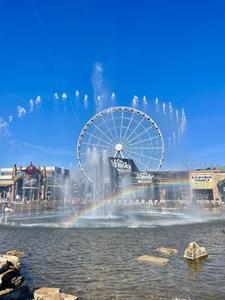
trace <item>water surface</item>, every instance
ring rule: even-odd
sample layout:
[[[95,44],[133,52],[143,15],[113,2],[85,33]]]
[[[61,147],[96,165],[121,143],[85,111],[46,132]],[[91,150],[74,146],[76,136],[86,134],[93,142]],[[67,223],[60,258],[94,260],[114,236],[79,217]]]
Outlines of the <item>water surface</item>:
[[[225,273],[225,255],[224,251],[225,241],[225,234],[221,232],[225,224],[225,220],[211,221],[200,223],[142,228],[78,228],[20,227],[0,225],[0,253],[12,248],[20,249],[27,253],[27,257],[23,258],[23,269],[28,283],[31,287],[46,286],[52,286],[61,287],[63,291],[77,294],[82,299],[225,299],[225,287],[224,283]],[[156,255],[155,249],[160,246],[175,247],[180,251],[177,256],[170,257],[170,261],[167,267],[157,267],[146,263],[135,261],[136,257],[145,254]],[[182,258],[186,245],[191,241],[196,241],[201,245],[205,246],[209,254],[208,258],[198,263],[188,263]]]

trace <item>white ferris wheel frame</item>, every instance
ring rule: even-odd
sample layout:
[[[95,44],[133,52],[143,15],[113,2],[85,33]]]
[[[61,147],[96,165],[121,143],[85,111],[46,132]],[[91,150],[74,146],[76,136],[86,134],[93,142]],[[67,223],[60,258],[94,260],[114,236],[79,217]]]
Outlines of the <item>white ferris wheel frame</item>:
[[[162,165],[164,158],[165,151],[164,148],[164,142],[162,134],[159,128],[153,119],[141,110],[135,108],[124,106],[114,106],[116,107],[111,107],[99,112],[92,117],[85,125],[81,131],[79,136],[78,138],[76,150],[77,150],[77,156],[76,154],[78,165],[82,173],[87,177],[90,182],[92,182],[91,178],[88,175],[83,168],[80,156],[80,149],[82,142],[84,134],[85,135],[88,128],[93,125],[94,122],[98,119],[103,117],[108,114],[112,114],[117,111],[122,112],[127,112],[127,111],[131,113],[140,115],[150,123],[152,127],[154,127],[158,133],[161,143],[161,159],[158,159],[159,163],[157,167],[152,173],[156,174],[158,172]],[[114,157],[116,157],[117,153],[122,145],[118,143],[115,147],[116,151]],[[123,154],[122,157],[123,159]]]

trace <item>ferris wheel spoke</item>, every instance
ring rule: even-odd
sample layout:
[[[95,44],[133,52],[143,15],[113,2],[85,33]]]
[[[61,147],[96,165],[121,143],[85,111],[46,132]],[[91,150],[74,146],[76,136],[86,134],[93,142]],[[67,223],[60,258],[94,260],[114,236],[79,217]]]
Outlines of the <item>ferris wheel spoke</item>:
[[[109,142],[113,145],[112,141],[110,139],[98,126],[95,126],[97,125],[93,123],[92,125],[106,138]]]
[[[107,142],[104,140],[93,134],[86,131],[86,134],[100,141],[104,144],[106,144],[110,146],[112,146],[112,144],[108,142]]]
[[[151,126],[147,128],[138,135],[135,135],[137,136],[132,139],[128,141],[128,145],[129,144],[137,139],[137,137],[139,137],[143,135],[149,131],[153,128],[155,127]]]
[[[123,109],[122,111],[122,114],[120,126],[120,133],[119,142],[121,142],[121,138],[123,125],[124,113]]]
[[[117,131],[116,130],[115,122],[112,110],[111,111],[111,115],[114,129],[115,133],[116,141],[118,141]]]
[[[129,129],[134,117],[134,113],[132,113],[132,115],[130,119],[127,127],[124,135],[122,139],[122,143],[124,143],[125,139]]]
[[[97,147],[100,148],[104,148],[113,149],[113,147],[108,145],[102,145],[89,142],[82,142],[82,144],[89,146]]]
[[[143,117],[140,122],[139,122],[135,128],[136,129],[133,129],[124,142],[125,144],[128,140],[129,142],[129,139],[136,131],[141,125],[143,123],[144,119]]]
[[[112,141],[116,143],[115,144],[117,143],[114,136],[113,135],[110,128],[108,126],[106,122],[102,116],[100,113],[100,115],[102,120],[105,126],[108,130],[108,131],[110,134],[112,138]]]
[[[157,161],[160,161],[161,159],[146,155],[142,153],[141,156],[146,158],[149,159]],[[137,153],[132,151],[133,150],[128,150],[129,152],[135,154],[136,155],[140,155],[140,152]]]
[[[146,168],[146,164],[145,164],[139,159],[140,155],[136,153],[131,154],[133,153],[131,151],[127,151],[127,153],[131,153],[130,157],[131,155],[131,159],[134,155],[137,157],[134,162],[135,164],[136,161],[141,165],[144,167],[144,171]]]
[[[132,146],[130,147],[132,147],[139,144],[154,140],[159,138],[159,135],[156,136],[147,138],[147,139],[142,140],[138,142],[136,142],[132,144],[127,144],[128,147]]]
[[[160,150],[164,148],[160,147],[144,147],[142,148],[136,148],[134,149],[136,150]],[[132,149],[133,149],[135,148],[133,148],[126,147],[127,150]]]

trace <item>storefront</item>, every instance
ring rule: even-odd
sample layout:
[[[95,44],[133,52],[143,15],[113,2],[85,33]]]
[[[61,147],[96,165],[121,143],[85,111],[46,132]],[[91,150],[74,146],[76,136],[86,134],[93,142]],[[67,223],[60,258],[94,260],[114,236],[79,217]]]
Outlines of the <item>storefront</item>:
[[[190,171],[189,173],[189,177],[190,187],[192,192],[192,196],[194,200],[200,201],[202,200],[209,201],[224,202],[225,196],[225,173],[223,170],[219,169],[210,169],[208,170],[198,170]]]

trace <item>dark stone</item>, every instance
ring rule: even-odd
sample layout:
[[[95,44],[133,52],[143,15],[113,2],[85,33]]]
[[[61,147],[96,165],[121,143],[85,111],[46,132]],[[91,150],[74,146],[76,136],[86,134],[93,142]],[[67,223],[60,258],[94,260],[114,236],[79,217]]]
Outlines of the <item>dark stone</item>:
[[[12,285],[16,285],[15,286],[17,289],[22,284],[24,280],[23,276],[19,276],[17,277],[13,277],[11,280]]]
[[[6,260],[4,262],[3,260],[0,264],[0,274],[1,274],[8,270],[9,268],[12,264]]]
[[[5,272],[1,274],[0,275],[0,290],[3,290],[7,288],[15,288],[21,285],[23,281],[23,277],[21,275],[17,270],[13,269],[10,269]]]

